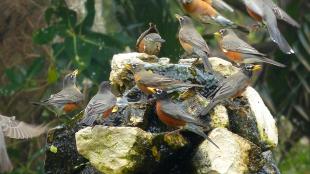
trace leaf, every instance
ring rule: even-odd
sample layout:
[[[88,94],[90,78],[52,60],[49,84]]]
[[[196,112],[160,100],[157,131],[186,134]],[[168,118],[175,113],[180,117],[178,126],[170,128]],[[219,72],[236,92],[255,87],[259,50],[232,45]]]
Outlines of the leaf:
[[[47,80],[49,84],[52,84],[56,82],[58,78],[58,76],[59,76],[57,71],[55,67],[56,66],[50,66],[48,70],[48,75]]]
[[[27,78],[31,78],[36,75],[42,70],[44,62],[44,58],[40,57],[38,57],[38,58],[34,60],[30,66],[30,67],[27,68]]]
[[[43,28],[38,30],[34,33],[32,38],[34,43],[39,44],[46,44],[52,41],[54,38],[56,34],[56,30],[55,27],[51,26],[52,27]]]

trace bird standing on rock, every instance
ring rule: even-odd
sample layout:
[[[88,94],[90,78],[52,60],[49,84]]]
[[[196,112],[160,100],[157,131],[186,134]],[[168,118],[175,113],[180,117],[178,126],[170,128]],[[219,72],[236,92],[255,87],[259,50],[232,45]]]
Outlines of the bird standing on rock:
[[[201,116],[205,115],[215,106],[219,103],[227,99],[237,97],[241,95],[249,85],[253,72],[261,69],[261,66],[259,65],[245,64],[238,73],[232,75],[222,81],[219,82],[220,84],[214,91],[210,96],[213,96],[208,105],[200,114]]]
[[[213,21],[217,24],[218,24],[224,27],[230,27],[240,29],[240,30],[245,32],[249,32],[247,28],[243,26],[235,24],[235,23],[221,15],[217,10],[213,8],[213,6],[214,2],[221,5],[222,8],[223,6],[223,0],[221,4],[220,2],[221,1],[214,0],[216,1],[204,0],[181,0],[181,3],[184,10],[191,16],[197,19],[201,22],[207,24],[205,23],[209,23]]]
[[[168,97],[166,92],[162,91],[156,93],[156,113],[158,117],[162,122],[168,126],[180,129],[176,131],[183,130],[181,129],[187,130],[201,136],[209,141],[215,146],[218,148],[220,148],[204,133],[204,129],[209,129],[207,126],[201,123],[196,119],[192,116],[187,113],[181,106],[177,104],[172,102]]]
[[[136,46],[137,51],[141,53],[145,53],[150,55],[154,55],[158,56],[160,52],[161,46],[165,41],[164,38],[163,40],[159,34],[158,30],[154,24],[153,23],[149,23],[149,28],[141,34],[139,38],[137,39]]]
[[[220,48],[225,55],[232,61],[236,63],[248,64],[255,63],[266,63],[274,65],[280,67],[285,67],[285,65],[271,59],[268,59],[265,54],[261,53],[254,48],[253,47],[242,40],[230,29],[222,29],[218,32],[214,33],[219,43]]]
[[[136,84],[140,90],[149,95],[152,94],[156,93],[156,89],[159,89],[165,91],[185,87],[191,88],[192,87],[205,87],[202,85],[185,83],[174,79],[157,74],[154,73],[150,71],[147,71],[142,64],[128,64],[127,63],[126,68],[134,73],[134,79]]]
[[[254,20],[264,23],[267,27],[271,40],[277,44],[279,46],[280,50],[287,54],[293,54],[294,52],[286,40],[282,35],[278,28],[277,22],[277,18],[283,19],[289,23],[294,26],[299,26],[299,24],[288,15],[281,9],[271,0],[243,0],[243,4],[244,3],[249,14]]]
[[[5,141],[4,136],[11,138],[18,139],[24,139],[36,137],[46,132],[47,130],[47,126],[43,126],[41,125],[37,126],[28,124],[20,121],[15,120],[15,117],[9,117],[1,115],[0,116],[0,172],[10,172],[13,168],[12,164],[9,158],[7,153]]]
[[[191,19],[187,16],[181,16],[177,14],[175,15],[178,20],[180,24],[179,34],[178,32],[179,41],[186,53],[190,55],[194,53],[195,54],[202,58],[205,69],[212,71],[212,66],[209,61],[208,58],[210,53],[209,48],[206,42],[203,38],[198,32],[195,28],[193,24]]]
[[[93,125],[94,122],[98,116],[102,116],[106,118],[110,115],[113,109],[116,104],[116,98],[114,95],[111,91],[111,87],[109,81],[105,81],[100,84],[97,94],[89,101],[89,102],[87,106],[84,111],[84,117],[81,123],[86,125],[88,126]]]
[[[47,99],[38,103],[33,103],[35,104],[46,105],[50,105],[56,108],[56,111],[57,115],[58,115],[63,112],[67,113],[77,109],[79,108],[79,103],[84,100],[84,96],[76,86],[76,77],[78,73],[78,70],[76,70],[71,73],[66,75],[63,81],[63,89],[58,93],[52,95]]]

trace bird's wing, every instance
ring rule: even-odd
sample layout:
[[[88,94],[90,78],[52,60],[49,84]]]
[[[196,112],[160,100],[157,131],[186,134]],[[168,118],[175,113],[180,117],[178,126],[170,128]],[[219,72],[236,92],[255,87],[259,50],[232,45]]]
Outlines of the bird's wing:
[[[22,139],[36,137],[46,132],[47,130],[47,126],[40,125],[36,126],[37,125],[32,125],[19,121],[12,119],[11,119],[4,124],[1,125],[3,125],[2,129],[5,136],[12,138],[18,139]]]
[[[172,84],[176,84],[180,82],[176,80],[168,77],[163,76],[158,74],[152,73],[153,74],[148,74],[143,76],[143,78],[139,79],[139,82],[146,85],[146,86],[151,87],[157,88],[158,87],[164,87],[168,86]]]
[[[277,18],[286,22],[292,25],[293,26],[297,27],[299,28],[300,26],[296,20],[295,20],[291,17],[283,10],[279,7],[278,6],[276,3],[271,0],[264,0],[266,4],[271,7],[274,13]]]
[[[202,126],[202,123],[199,123],[197,119],[190,115],[186,112],[184,110],[181,106],[168,100],[163,100],[161,104],[161,110],[165,113],[175,118],[175,119],[182,120],[188,123],[191,123]]]
[[[66,88],[61,91],[58,93],[51,95],[51,96],[48,100],[44,101],[45,103],[56,104],[60,104],[75,103],[83,100],[83,95],[76,87],[72,87],[70,88]]]
[[[213,100],[223,100],[232,96],[242,89],[247,85],[248,85],[247,82],[249,80],[247,76],[240,72],[233,75],[224,80],[222,85],[221,87],[216,93],[212,99]]]
[[[114,95],[112,94],[96,94],[90,101],[85,109],[84,113],[84,117],[86,117],[97,114],[101,114],[112,107],[116,104],[116,99]]]
[[[0,126],[0,172],[2,173],[6,172],[10,172],[13,168],[12,164],[8,156],[6,147],[4,135]]]
[[[227,10],[231,12],[234,12],[234,9],[232,7],[222,0],[202,0],[210,4],[216,8],[219,9]]]
[[[186,43],[190,44],[191,45],[196,48],[198,48],[207,53],[210,53],[209,48],[206,42],[203,38],[196,30],[191,28],[187,28],[186,30],[182,30],[179,34],[180,34],[179,39]]]
[[[265,54],[258,52],[255,48],[248,44],[246,42],[235,36],[227,36],[223,38],[222,44],[222,48],[229,51],[239,52],[239,53],[255,55],[260,56],[266,56]]]

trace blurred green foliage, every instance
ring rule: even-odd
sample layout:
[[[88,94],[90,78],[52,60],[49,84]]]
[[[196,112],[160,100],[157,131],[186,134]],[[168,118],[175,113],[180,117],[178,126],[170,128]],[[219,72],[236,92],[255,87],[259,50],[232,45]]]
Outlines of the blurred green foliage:
[[[175,62],[183,52],[178,42],[176,35],[179,26],[174,17],[174,13],[183,13],[176,0],[125,0],[103,1],[103,9],[107,32],[101,33],[92,31],[95,15],[95,0],[86,0],[85,4],[86,14],[82,20],[78,20],[77,12],[69,8],[65,0],[52,0],[44,12],[45,27],[36,29],[32,36],[32,40],[39,49],[32,50],[37,55],[32,60],[2,70],[1,78],[5,80],[5,84],[0,85],[0,97],[5,105],[0,107],[2,112],[10,113],[23,113],[27,116],[31,115],[31,119],[24,117],[29,120],[50,121],[50,117],[42,117],[45,113],[44,109],[28,108],[27,102],[43,98],[58,90],[55,86],[61,83],[63,75],[69,71],[78,68],[82,73],[78,76],[79,81],[86,78],[90,79],[96,84],[108,79],[110,70],[110,61],[113,55],[122,52],[135,50],[135,42],[139,35],[148,27],[148,23],[152,22],[156,24],[162,36],[166,41],[159,56],[169,57]],[[296,19],[301,22],[302,26],[296,33],[296,28],[290,27],[286,24],[280,24],[281,30],[296,51],[296,55],[283,55],[276,47],[268,48],[269,56],[288,65],[287,69],[278,69],[267,65],[256,86],[259,90],[264,99],[275,115],[285,115],[295,124],[295,132],[302,132],[297,135],[310,134],[310,64],[310,15],[309,4],[303,0],[292,1],[286,0],[289,4],[287,11]],[[22,146],[8,146],[9,153],[16,167],[13,173],[43,173],[43,163],[40,157],[44,152],[43,148],[39,149],[33,146],[27,156],[20,160],[21,151],[16,148]],[[309,163],[309,158],[305,157],[310,151],[306,147],[304,152],[291,151],[281,165],[282,170],[297,171],[296,166],[294,170],[292,165],[300,165],[297,163]],[[244,24],[249,21],[244,12],[244,8],[239,1],[226,1],[238,9],[235,16],[238,23]],[[250,41],[263,48],[267,43],[268,37],[264,34],[250,34]],[[18,102],[24,102],[26,109],[16,108]],[[217,49],[212,38],[208,37],[212,49]],[[197,25],[199,32],[203,30],[201,25]],[[306,166],[304,171],[310,170]],[[30,90],[30,97],[27,95]]]

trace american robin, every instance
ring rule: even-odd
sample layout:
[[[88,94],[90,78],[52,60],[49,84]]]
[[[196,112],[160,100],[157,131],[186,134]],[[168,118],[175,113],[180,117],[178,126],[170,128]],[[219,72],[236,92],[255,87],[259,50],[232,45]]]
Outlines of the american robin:
[[[156,93],[156,89],[159,89],[165,91],[185,87],[191,88],[189,87],[205,87],[202,85],[185,83],[177,80],[153,73],[152,71],[147,71],[142,64],[128,64],[127,63],[126,68],[134,73],[134,79],[136,84],[140,90],[149,95],[152,94]]]
[[[199,121],[192,116],[187,113],[181,106],[171,101],[168,97],[167,93],[165,91],[161,91],[156,93],[156,113],[158,117],[162,122],[168,126],[176,128],[179,128],[179,130],[183,130],[182,129],[190,131],[203,137],[219,148],[204,132],[204,129],[208,129],[208,127],[199,122]]]
[[[288,18],[289,16],[285,13],[281,12],[285,12],[275,5],[276,4],[270,1],[272,0],[243,0],[243,1],[250,16],[256,21],[264,23],[267,27],[271,40],[277,44],[279,46],[280,50],[287,54],[293,54],[294,52],[293,50],[285,39],[282,35],[278,28],[277,21],[277,17],[289,21],[295,25],[296,25],[295,21],[291,20],[289,20],[293,18]]]
[[[98,116],[102,116],[106,118],[110,115],[113,109],[116,104],[116,98],[112,92],[111,91],[111,87],[109,81],[105,81],[100,84],[97,94],[89,101],[89,102],[84,112],[84,117],[81,123],[86,125],[88,126],[93,125],[94,122]]]
[[[6,146],[4,136],[11,138],[18,139],[24,139],[36,137],[46,132],[47,130],[47,126],[43,126],[41,125],[37,126],[28,124],[20,121],[15,120],[15,117],[9,117],[1,115],[0,116],[0,172],[2,173],[6,172],[10,172],[13,168],[12,164],[9,158],[6,150]]]
[[[220,9],[227,10],[231,12],[234,12],[234,9],[232,7],[222,0],[202,0],[208,3],[214,7]]]
[[[243,26],[235,24],[235,23],[221,15],[217,10],[213,8],[213,2],[217,2],[216,1],[204,0],[181,0],[181,3],[183,8],[188,14],[197,19],[203,23],[212,23],[213,20],[215,23],[225,27],[231,27],[239,29],[245,32],[249,32],[247,28]]]
[[[212,96],[213,96],[210,102],[206,108],[199,114],[201,115],[206,115],[214,106],[223,101],[230,98],[234,98],[240,96],[245,90],[250,83],[250,82],[253,72],[261,69],[261,66],[259,65],[245,64],[242,68],[238,73],[232,75],[220,82],[220,84],[214,91],[211,95]]]
[[[79,108],[79,103],[84,100],[84,96],[76,86],[76,77],[78,73],[78,70],[76,70],[71,73],[66,75],[63,81],[63,89],[58,93],[52,95],[47,99],[38,103],[38,104],[45,105],[49,105],[55,107],[57,111],[56,110],[57,115],[63,111],[67,113]]]
[[[162,43],[166,42],[165,41],[164,38],[163,40],[159,34],[158,30],[154,24],[153,23],[149,23],[149,28],[141,34],[139,38],[137,39],[136,46],[137,51],[141,53],[145,53],[151,55],[158,55],[160,51]]]
[[[212,71],[212,66],[209,61],[208,59],[210,52],[208,46],[206,42],[200,34],[195,29],[191,19],[187,16],[181,16],[177,14],[176,13],[175,17],[179,20],[180,26],[179,33],[178,35],[181,46],[182,46],[186,53],[190,55],[194,53],[195,54],[202,58],[205,69]]]
[[[220,48],[225,55],[232,61],[236,63],[248,64],[253,63],[261,63],[261,62],[270,64],[281,67],[285,67],[285,65],[271,59],[268,59],[265,54],[259,52],[254,48],[253,47],[242,40],[230,29],[221,29],[220,31],[215,33],[215,35],[218,39]]]

